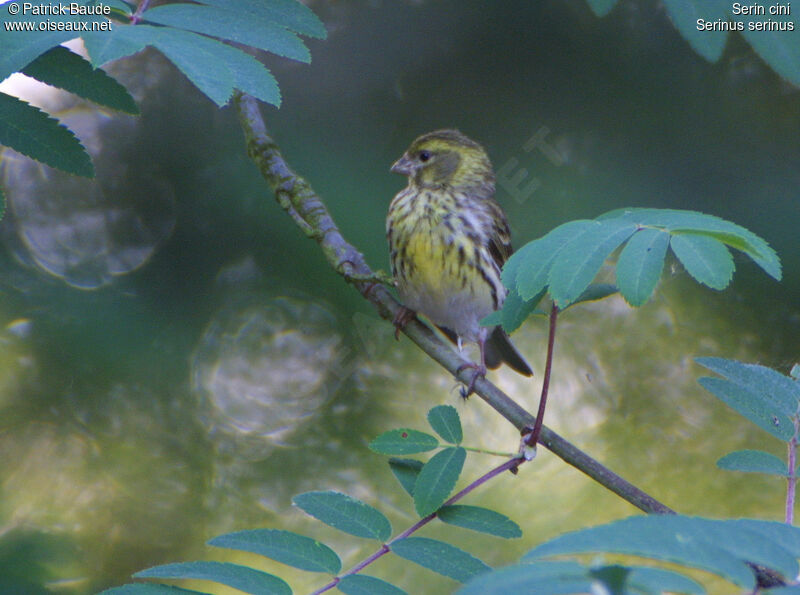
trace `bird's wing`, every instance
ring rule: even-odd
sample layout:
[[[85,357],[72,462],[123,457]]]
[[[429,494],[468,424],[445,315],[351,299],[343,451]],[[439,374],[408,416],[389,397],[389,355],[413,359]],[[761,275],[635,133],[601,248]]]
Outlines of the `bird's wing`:
[[[500,269],[513,252],[511,244],[510,231],[507,219],[500,205],[493,200],[486,202],[491,219],[490,234],[488,240],[488,248],[499,268]]]

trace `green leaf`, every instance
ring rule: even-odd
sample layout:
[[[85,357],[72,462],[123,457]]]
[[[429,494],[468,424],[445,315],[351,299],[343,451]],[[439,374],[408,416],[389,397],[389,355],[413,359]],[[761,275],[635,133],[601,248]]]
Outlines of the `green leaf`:
[[[452,444],[459,444],[463,438],[463,434],[459,416],[455,408],[449,405],[440,405],[431,409],[428,413],[428,421],[435,432],[445,441]]]
[[[576,562],[570,561],[536,561],[528,563],[515,565],[486,572],[469,581],[466,585],[457,591],[457,595],[506,595],[512,593],[535,593],[539,595],[560,595],[570,593],[590,593],[596,581],[588,577],[588,568]]]
[[[670,242],[671,248],[686,270],[695,280],[713,289],[722,290],[730,283],[735,267],[733,259],[727,247],[716,239],[703,235],[685,233],[678,235],[673,235]]]
[[[556,257],[548,276],[549,292],[560,308],[564,308],[577,299],[595,277],[606,259],[617,247],[628,239],[637,229],[636,225],[623,220],[592,221],[590,225],[578,233],[561,249]]]
[[[0,144],[11,148],[33,159],[72,174],[88,177],[94,177],[94,169],[89,155],[71,131],[35,107],[12,96],[0,93]]]
[[[748,364],[728,359],[713,357],[701,357],[694,359],[697,363],[727,378],[736,384],[748,389],[759,397],[767,407],[774,407],[788,416],[793,416],[797,412],[800,401],[800,385],[788,377],[770,368],[756,364]]]
[[[369,443],[369,448],[376,453],[387,455],[405,455],[429,451],[435,449],[439,446],[438,440],[432,435],[412,429],[406,429],[403,428],[389,431],[382,434]]]
[[[91,63],[66,48],[59,46],[51,49],[26,66],[21,72],[26,75],[52,86],[57,87],[100,105],[131,114],[138,114],[139,110],[134,100],[125,87],[101,70],[92,68]]]
[[[613,8],[616,4],[618,0],[587,0],[588,3],[592,10],[598,17],[602,17],[608,14]]]
[[[432,539],[420,537],[410,537],[392,543],[392,551],[399,556],[445,576],[449,577],[461,582],[465,582],[478,575],[490,570],[490,567],[470,554],[458,548],[447,543]]]
[[[518,329],[527,318],[531,315],[547,315],[542,311],[537,309],[536,307],[547,292],[544,288],[535,296],[531,300],[523,301],[516,290],[511,288],[508,293],[501,309],[490,314],[481,321],[481,326],[494,326],[501,325],[507,333],[511,333]]]
[[[341,493],[330,491],[315,491],[298,495],[293,498],[293,503],[310,515],[335,528],[355,536],[386,541],[391,535],[392,528],[389,520],[378,510],[361,501]]]
[[[390,458],[389,463],[390,469],[408,494],[413,496],[413,492],[417,477],[424,464],[420,461],[413,459]]]
[[[448,447],[437,453],[424,465],[417,478],[413,494],[416,511],[422,518],[434,512],[443,504],[450,494],[461,472],[466,456],[466,451],[461,447]]]
[[[642,305],[648,301],[661,276],[667,249],[669,245],[669,234],[657,229],[642,229],[634,234],[627,243],[620,254],[616,269],[616,278],[620,293],[631,306],[637,307]]]
[[[638,208],[625,208],[608,212],[597,218],[600,220],[617,218],[632,222],[641,227],[652,227],[668,230],[671,234],[690,233],[708,236],[746,253],[768,274],[777,280],[781,280],[781,265],[776,253],[763,239],[741,226],[717,217],[694,211],[682,210]]]
[[[138,578],[183,579],[210,580],[228,586],[253,595],[291,595],[292,591],[288,584],[276,576],[238,564],[207,561],[168,564],[154,567],[141,571],[132,576]]]
[[[168,27],[158,27],[140,24],[135,26],[116,25],[111,32],[104,32],[102,36],[95,34],[84,36],[93,64],[97,65],[135,53],[149,45],[155,47],[188,77],[192,83],[218,105],[223,106],[228,102],[235,88],[273,105],[280,106],[280,95],[276,81],[269,71],[253,57],[233,47],[201,35]]]
[[[761,592],[765,595],[800,595],[800,586],[787,586],[783,587],[779,587],[770,589],[766,589]]]
[[[146,21],[196,32],[258,48],[282,56],[307,63],[311,60],[310,53],[304,43],[293,33],[269,19],[262,13],[251,13],[236,9],[232,10],[220,7],[184,4],[169,4],[152,8],[145,13]]]
[[[504,538],[517,538],[522,536],[522,532],[519,526],[506,516],[486,508],[464,505],[449,505],[441,508],[437,514],[438,518],[445,523]]]
[[[526,244],[520,249],[513,253],[505,264],[501,274],[502,281],[508,288],[516,288],[522,300],[530,300],[547,287],[550,271],[555,260],[562,249],[577,235],[594,225],[592,220],[576,220],[560,225],[542,237]]]
[[[634,566],[629,567],[615,566],[590,567],[571,561],[534,561],[487,572],[472,580],[458,591],[456,595],[505,595],[509,593],[535,593],[539,595],[560,595],[568,593],[594,593],[657,594],[664,592],[702,595],[706,591],[696,581],[675,572],[657,568]],[[599,590],[601,581],[604,588]],[[612,589],[612,580],[616,588]],[[623,579],[621,586],[618,580]]]
[[[762,564],[786,576],[796,576],[797,562],[794,549],[799,543],[794,543],[792,549],[788,549],[783,542],[775,539],[775,533],[782,530],[781,537],[785,538],[787,534],[796,539],[800,539],[800,529],[784,525],[779,530],[774,522],[749,520],[745,523],[738,521],[722,521],[675,515],[649,515],[623,519],[615,522],[562,535],[535,548],[523,557],[524,561],[555,555],[597,552],[606,552],[647,557],[701,569],[714,573],[742,587],[754,588],[755,578],[750,568],[749,563]]]
[[[728,20],[727,9],[731,6],[726,0],[664,0],[664,5],[674,25],[695,51],[708,61],[715,62],[720,58],[725,47],[728,31],[723,31],[698,30],[698,20],[709,21]]]
[[[630,567],[627,583],[633,588],[660,594],[664,592],[675,593],[682,593],[692,595],[704,595],[706,591],[699,583],[692,579],[676,572],[660,568],[638,566]]]
[[[217,547],[246,551],[261,555],[297,568],[314,572],[324,572],[336,575],[341,569],[341,562],[336,553],[327,546],[313,539],[288,531],[273,529],[260,529],[240,531],[219,536],[210,540],[208,544]]]
[[[19,71],[49,49],[79,36],[74,23],[87,22],[102,22],[108,20],[101,16],[39,15],[21,11],[18,15],[10,15],[5,8],[0,10],[0,26],[7,33],[0,36],[0,81]],[[37,30],[29,31],[17,30],[12,32],[12,27],[18,27],[22,24],[33,26]],[[61,29],[56,31],[38,30],[40,26],[44,28]]]
[[[177,595],[190,594],[197,595],[199,591],[190,590],[172,586],[157,584],[151,584],[140,583],[136,584],[129,584],[104,590],[98,595]]]
[[[327,32],[323,24],[310,8],[295,0],[198,0],[203,4],[225,8],[229,8],[240,11],[245,16],[255,18],[265,18],[281,26],[304,35],[321,39],[326,38]]]
[[[788,417],[776,409],[769,407],[759,395],[748,388],[723,379],[708,377],[704,377],[697,380],[701,385],[737,412],[764,430],[783,441],[788,442],[794,434],[793,424]]]
[[[773,475],[788,476],[787,466],[784,461],[772,454],[756,450],[740,450],[728,454],[718,460],[716,465],[721,469],[735,471],[764,473]]]
[[[387,582],[372,576],[360,574],[344,576],[337,585],[337,588],[348,595],[406,595],[405,591]]]
[[[599,283],[595,284],[591,284],[582,292],[578,298],[561,311],[567,310],[581,303],[599,301],[619,292],[618,288],[612,284]]]
[[[797,36],[800,29],[800,21],[797,17],[795,7],[795,14],[785,15],[754,16],[738,17],[745,22],[745,27],[741,34],[765,62],[778,74],[794,85],[800,87],[800,45],[797,41]],[[750,23],[767,20],[784,23],[786,27],[790,23],[794,26],[792,31],[782,31],[750,30]]]

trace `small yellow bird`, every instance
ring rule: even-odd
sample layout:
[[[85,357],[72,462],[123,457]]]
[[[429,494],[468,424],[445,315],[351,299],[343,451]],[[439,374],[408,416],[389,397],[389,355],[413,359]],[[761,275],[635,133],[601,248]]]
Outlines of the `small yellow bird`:
[[[481,362],[467,365],[476,371],[467,388],[467,394],[471,393],[478,377],[485,376],[487,366],[494,369],[504,362],[523,375],[532,376],[531,368],[515,348],[501,327],[481,327],[479,321],[503,305],[507,292],[500,279],[501,267],[512,252],[509,227],[504,212],[494,199],[495,179],[492,165],[483,147],[456,130],[445,129],[419,136],[390,170],[408,177],[408,186],[393,198],[386,218],[392,269],[399,295],[405,306],[395,319],[395,326],[402,327],[418,312],[425,315],[461,348],[462,340],[478,343]]]

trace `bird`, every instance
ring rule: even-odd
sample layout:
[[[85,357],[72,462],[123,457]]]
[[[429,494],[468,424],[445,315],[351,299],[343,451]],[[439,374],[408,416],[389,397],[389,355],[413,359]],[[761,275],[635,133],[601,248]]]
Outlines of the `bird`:
[[[393,321],[398,331],[419,313],[425,316],[462,350],[463,342],[478,343],[480,362],[461,365],[457,372],[469,367],[476,370],[462,396],[473,393],[476,380],[503,363],[525,376],[533,375],[531,367],[513,345],[508,335],[500,326],[490,327],[481,326],[479,321],[503,306],[508,291],[500,280],[501,268],[512,252],[508,220],[495,198],[495,177],[490,159],[482,146],[455,129],[441,129],[419,136],[391,167],[391,171],[407,177],[408,185],[393,198],[388,209],[386,230],[390,251],[391,269],[402,305]]]

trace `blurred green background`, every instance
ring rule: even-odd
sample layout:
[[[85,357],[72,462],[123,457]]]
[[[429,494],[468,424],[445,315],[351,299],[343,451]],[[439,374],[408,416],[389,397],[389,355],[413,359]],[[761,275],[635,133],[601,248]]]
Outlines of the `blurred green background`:
[[[204,540],[226,531],[274,526],[309,534],[337,548],[348,568],[375,548],[312,521],[291,506],[291,495],[314,489],[338,489],[381,508],[399,531],[415,521],[411,500],[398,488],[383,458],[365,448],[369,439],[398,426],[424,428],[427,409],[442,402],[456,406],[464,421],[467,445],[513,451],[519,436],[477,397],[462,403],[454,380],[381,321],[362,298],[327,267],[315,243],[306,239],[280,209],[247,156],[233,110],[217,110],[156,53],[148,51],[109,69],[133,91],[143,110],[140,118],[103,113],[52,90],[38,98],[77,132],[94,156],[99,178],[94,183],[63,175],[6,152],[2,164],[10,211],[0,225],[0,290],[0,593],[90,593],[128,580],[131,573],[153,564],[210,557],[242,561],[278,573],[301,594],[323,585],[327,579],[204,547]],[[583,0],[455,1],[338,1],[310,3],[329,29],[328,41],[310,40],[312,65],[267,59],[282,89],[283,107],[264,107],[269,127],[290,163],[325,200],[346,238],[363,251],[373,268],[389,268],[383,225],[389,200],[405,183],[388,168],[415,136],[436,128],[457,127],[486,146],[501,177],[528,172],[519,183],[498,181],[498,197],[510,219],[517,247],[563,222],[624,206],[695,209],[733,220],[767,239],[784,261],[784,281],[777,284],[739,253],[733,286],[721,293],[694,284],[678,265],[668,267],[654,300],[635,311],[616,298],[570,310],[560,324],[547,424],[664,503],[688,514],[782,519],[782,482],[716,470],[715,460],[732,449],[759,447],[783,455],[778,443],[731,412],[695,382],[704,373],[691,358],[710,354],[758,362],[786,372],[800,357],[800,92],[773,73],[736,34],[718,64],[707,63],[678,34],[658,1],[622,1],[606,18],[596,18]],[[538,542],[565,531],[637,512],[544,450],[532,466],[492,482],[464,502],[494,507],[522,525],[524,538],[502,543],[452,527],[431,526],[422,533],[458,543],[493,566],[512,562]],[[514,337],[537,371],[532,381],[503,370],[490,376],[527,408],[535,410],[544,358],[545,323],[532,319]],[[457,583],[386,556],[370,571],[414,593],[451,592]],[[463,481],[476,477],[498,462],[488,456],[470,455]]]

